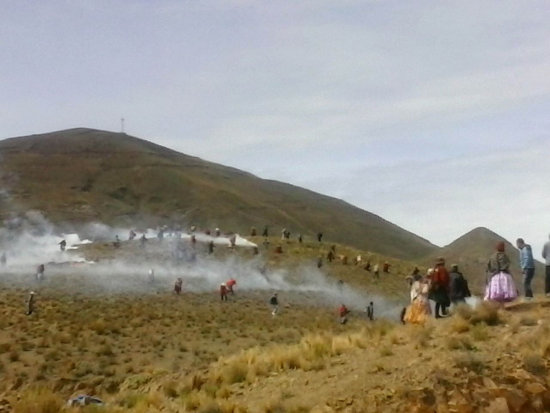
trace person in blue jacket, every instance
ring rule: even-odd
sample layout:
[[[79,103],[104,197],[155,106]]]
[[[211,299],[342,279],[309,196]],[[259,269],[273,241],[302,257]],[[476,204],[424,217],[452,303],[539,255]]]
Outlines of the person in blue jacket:
[[[535,267],[532,252],[531,246],[525,243],[525,241],[521,238],[517,238],[516,245],[520,252],[519,259],[520,257],[520,267],[522,271],[523,275],[524,285],[524,291],[525,297],[528,301],[533,297],[533,293],[531,287],[531,283],[533,278],[535,274]]]

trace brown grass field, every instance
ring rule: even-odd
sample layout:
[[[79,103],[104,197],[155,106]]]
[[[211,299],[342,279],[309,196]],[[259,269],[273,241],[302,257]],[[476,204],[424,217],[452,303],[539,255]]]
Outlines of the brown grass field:
[[[63,411],[104,412],[333,412],[541,412],[550,410],[548,371],[550,350],[550,303],[540,298],[531,303],[515,304],[503,309],[485,304],[476,310],[460,306],[452,317],[422,326],[402,326],[392,320],[367,321],[359,312],[352,312],[348,325],[337,323],[335,308],[312,294],[280,291],[281,313],[272,318],[267,302],[271,290],[240,290],[226,303],[220,302],[216,291],[172,294],[172,280],[159,282],[146,293],[104,291],[77,267],[61,270],[50,267],[45,283],[37,286],[30,276],[15,276],[5,273],[0,278],[0,412],[42,413]],[[350,261],[359,251],[337,244],[338,254],[349,255],[350,263],[323,263],[322,271],[360,292],[380,294],[404,304],[408,290],[404,278],[414,264],[392,260],[392,270],[378,279]],[[317,257],[326,253],[330,245],[281,241],[273,238],[267,251],[260,251],[270,271],[279,268],[295,269],[305,264],[314,267]],[[141,260],[144,264],[165,259],[159,246],[151,243],[144,253],[125,242],[116,252],[107,244],[91,244],[82,250],[86,256],[108,264],[112,259]],[[67,398],[80,394],[96,395],[106,402],[105,407],[65,408]],[[230,255],[253,260],[251,250],[216,249],[213,259],[224,260]],[[25,316],[25,300],[30,289],[37,290],[36,314]],[[372,263],[387,259],[370,253]],[[272,252],[278,244],[284,249],[282,255]],[[370,255],[361,251],[364,261]]]

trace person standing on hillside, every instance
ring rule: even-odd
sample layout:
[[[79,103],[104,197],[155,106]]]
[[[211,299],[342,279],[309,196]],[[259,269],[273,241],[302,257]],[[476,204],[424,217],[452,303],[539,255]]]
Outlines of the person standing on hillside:
[[[265,225],[263,230],[262,235],[264,237],[268,237],[268,227],[269,226]]]
[[[548,241],[544,244],[542,252],[542,256],[545,260],[545,293],[547,297],[550,297],[550,234],[549,237],[549,241]]]
[[[502,271],[503,272],[509,273],[510,260],[505,251],[505,244],[502,240],[496,244],[496,252],[492,254],[487,264],[487,271],[489,278],[498,273]]]
[[[428,297],[430,289],[430,282],[429,277],[432,277],[433,273],[433,269],[429,269],[426,278],[424,278],[419,274],[414,274],[410,294],[411,303],[402,314],[402,323],[423,324],[427,321],[431,314],[431,311]]]
[[[447,315],[447,308],[450,304],[448,292],[449,290],[449,275],[447,270],[445,267],[445,260],[442,258],[438,258],[433,272],[431,277],[431,289],[429,298],[435,301],[435,318],[440,318]]]
[[[505,252],[505,245],[503,241],[499,241],[496,246],[496,252],[492,254],[487,265],[487,273],[488,279],[484,299],[501,303],[511,301],[517,298],[518,293],[513,279],[509,272],[510,261]]]
[[[368,306],[366,307],[366,311],[367,317],[370,321],[374,321],[374,306],[373,301],[370,301]]]
[[[461,272],[459,272],[457,263],[451,266],[451,271],[449,275],[450,280],[449,289],[449,297],[451,301],[454,305],[458,305],[460,303],[465,303],[465,298],[471,296],[467,281]]]
[[[373,271],[375,278],[379,278],[379,265],[380,264],[376,263],[373,268]]]
[[[519,260],[520,258],[520,266],[523,274],[525,299],[528,300],[532,299],[533,295],[531,284],[533,278],[535,273],[535,267],[532,252],[531,246],[525,243],[525,242],[522,238],[518,238],[516,242],[516,246],[520,251]]]
[[[174,291],[177,295],[181,295],[180,294],[182,290],[182,285],[183,281],[182,278],[177,278],[177,279],[174,286]]]
[[[339,320],[340,324],[346,324],[347,322],[347,316],[350,312],[347,307],[343,304],[342,303],[338,311],[339,315]]]
[[[40,282],[44,279],[44,276],[45,268],[44,264],[40,264],[37,268],[36,276],[36,280]]]
[[[275,316],[278,312],[279,305],[277,293],[273,293],[273,294],[269,301],[272,311],[272,316]]]
[[[26,315],[30,315],[34,312],[35,308],[35,295],[34,291],[29,292],[29,296],[27,302],[27,310]]]
[[[323,233],[322,232],[318,232],[317,234],[317,238],[319,243],[322,242]]]
[[[60,246],[60,250],[63,252],[65,251],[66,247],[66,240],[62,240],[58,245]]]
[[[227,291],[227,286],[225,283],[221,283],[220,286],[220,297],[221,301],[226,301],[228,300]]]
[[[234,278],[230,278],[226,283],[227,289],[227,291],[233,295],[234,295],[234,287],[237,283],[235,279]]]
[[[371,270],[371,264],[370,260],[367,260],[365,267],[364,265],[364,270],[368,271],[369,273]]]

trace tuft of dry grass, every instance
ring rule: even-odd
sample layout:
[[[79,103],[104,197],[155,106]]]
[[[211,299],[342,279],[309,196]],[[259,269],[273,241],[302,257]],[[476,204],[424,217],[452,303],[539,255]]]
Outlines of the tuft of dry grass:
[[[487,326],[488,325],[483,322],[482,322],[472,326],[470,336],[476,341],[487,341],[490,337],[489,330]]]
[[[61,410],[64,403],[61,398],[50,390],[42,387],[27,390],[22,396],[20,400],[14,405],[14,413],[57,413]]]
[[[535,375],[545,376],[547,371],[545,360],[541,355],[533,352],[529,352],[528,354],[524,355],[523,360],[524,369]]]
[[[446,346],[451,350],[465,350],[469,351],[475,349],[475,348],[468,336],[451,336],[446,337]]]
[[[451,318],[449,325],[451,333],[457,333],[459,334],[467,332],[470,330],[471,326],[470,322],[459,315],[457,315]]]
[[[471,352],[462,352],[454,357],[454,362],[456,367],[470,371],[471,371],[477,374],[481,374],[485,370],[486,366],[485,362],[480,356],[476,354],[472,354]]]

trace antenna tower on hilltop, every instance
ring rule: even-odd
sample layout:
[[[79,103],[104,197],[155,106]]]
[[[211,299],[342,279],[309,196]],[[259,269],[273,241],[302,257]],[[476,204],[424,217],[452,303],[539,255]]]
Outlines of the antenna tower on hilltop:
[[[121,118],[121,133],[125,133],[124,127],[124,123],[125,119],[123,118]]]

